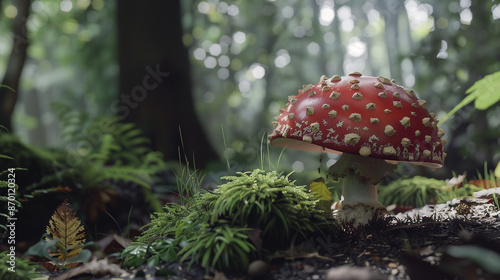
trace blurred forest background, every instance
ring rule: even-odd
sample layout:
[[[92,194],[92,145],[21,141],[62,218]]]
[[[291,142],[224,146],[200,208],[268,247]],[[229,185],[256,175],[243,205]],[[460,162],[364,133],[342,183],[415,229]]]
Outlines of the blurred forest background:
[[[224,1],[220,0],[134,1],[74,0],[2,0],[0,18],[0,76],[2,83],[16,90],[15,95],[7,88],[0,88],[0,124],[8,128],[27,143],[47,147],[64,147],[57,108],[64,104],[76,112],[84,112],[89,120],[115,116],[124,122],[135,122],[150,140],[153,148],[162,152],[167,161],[178,162],[180,145],[182,154],[208,173],[207,179],[217,180],[223,174],[259,167],[262,150],[265,164],[269,161],[281,171],[296,171],[295,177],[317,177],[320,155],[295,151],[285,151],[265,145],[273,118],[302,84],[317,83],[322,75],[347,74],[356,70],[367,75],[391,77],[405,87],[414,89],[439,119],[464,98],[467,88],[484,76],[500,70],[500,1],[442,0],[438,1],[356,0]],[[441,126],[446,132],[448,156],[444,167],[435,172],[406,165],[400,168],[400,174],[449,178],[454,174],[482,172],[485,163],[493,169],[500,160],[500,105],[479,112],[470,104]],[[334,155],[322,155],[323,170],[335,160]],[[92,145],[80,145],[77,152],[85,153]],[[97,133],[86,137],[90,144]],[[227,171],[226,158],[231,169]]]

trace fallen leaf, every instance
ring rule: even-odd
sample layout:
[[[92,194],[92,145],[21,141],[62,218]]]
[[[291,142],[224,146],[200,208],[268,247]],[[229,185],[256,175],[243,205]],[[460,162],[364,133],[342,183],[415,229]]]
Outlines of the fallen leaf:
[[[85,241],[85,237],[84,228],[80,221],[66,199],[57,209],[52,216],[46,229],[50,236],[46,237],[46,240],[57,240],[57,243],[52,247],[52,251],[48,255],[59,260],[64,265],[77,261],[83,261],[74,259],[81,254]]]
[[[117,264],[109,263],[109,260],[106,258],[101,260],[93,259],[89,262],[88,262],[81,266],[72,269],[52,279],[53,280],[64,280],[69,279],[76,276],[84,274],[90,274],[94,276],[107,276],[105,275],[120,276],[129,274],[119,266]]]
[[[125,248],[126,248],[130,245],[131,241],[131,240],[128,239],[123,237],[116,234],[110,234],[96,242],[96,244],[103,253],[108,254],[120,252]]]
[[[312,193],[320,200],[333,201],[332,194],[329,190],[326,184],[324,178],[320,177],[320,178],[316,179],[310,183],[309,188],[309,192]]]
[[[61,271],[59,270],[68,269],[74,268],[83,263],[81,262],[70,263],[63,266],[58,265],[60,264],[55,264],[52,262],[38,262],[38,263],[50,272]]]
[[[331,209],[333,201],[332,193],[330,191],[325,183],[325,180],[321,177],[317,179],[310,183],[309,188],[309,192],[313,194],[318,201],[317,206],[320,210],[321,208],[329,217],[331,214]]]

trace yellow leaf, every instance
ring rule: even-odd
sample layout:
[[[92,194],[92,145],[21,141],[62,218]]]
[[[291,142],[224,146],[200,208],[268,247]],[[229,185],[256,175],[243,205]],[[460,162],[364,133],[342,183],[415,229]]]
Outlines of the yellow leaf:
[[[79,255],[83,247],[85,240],[84,228],[73,210],[66,199],[57,209],[52,216],[46,229],[46,231],[52,236],[45,238],[48,240],[57,240],[55,247],[50,253],[50,256],[56,258],[64,264],[70,259]]]
[[[328,189],[323,178],[320,177],[320,178],[313,180],[309,186],[309,192],[313,193],[319,200],[329,200],[329,201],[333,200],[332,195],[332,194]]]
[[[496,168],[494,173],[497,178],[500,178],[500,162],[499,162]]]

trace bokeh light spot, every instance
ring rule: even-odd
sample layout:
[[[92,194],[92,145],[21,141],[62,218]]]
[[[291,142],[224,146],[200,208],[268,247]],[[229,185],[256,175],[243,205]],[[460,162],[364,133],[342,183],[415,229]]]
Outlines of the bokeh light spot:
[[[291,59],[289,54],[287,50],[283,49],[280,49],[276,54],[277,56],[274,61],[276,67],[281,68],[285,67],[286,66],[290,63]]]
[[[262,79],[265,75],[266,72],[264,67],[263,67],[259,64],[256,63],[252,65],[250,69],[251,69],[252,76],[257,79]]]
[[[210,56],[208,57],[204,60],[204,64],[206,68],[211,69],[215,68],[217,64],[217,60],[213,57]]]
[[[307,48],[309,53],[315,55],[317,55],[318,54],[320,50],[320,45],[315,42],[311,42],[308,46]]]
[[[335,14],[332,6],[328,4],[324,4],[320,9],[319,21],[321,25],[326,26],[330,25],[333,20],[334,20],[335,16]]]

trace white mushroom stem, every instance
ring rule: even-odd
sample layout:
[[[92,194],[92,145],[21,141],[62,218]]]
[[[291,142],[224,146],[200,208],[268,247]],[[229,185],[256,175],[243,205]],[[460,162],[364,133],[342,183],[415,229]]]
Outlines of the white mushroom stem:
[[[343,199],[342,206],[337,216],[341,222],[355,228],[365,224],[385,214],[385,208],[378,200],[378,190],[376,184],[388,173],[393,171],[397,166],[386,162],[384,160],[344,153],[336,163],[329,168],[329,172],[334,179],[344,178],[342,191]]]
[[[376,185],[372,184],[368,181],[357,175],[357,174],[353,172],[346,175],[343,180],[342,194],[343,198],[343,205],[349,205],[361,203],[373,206],[377,208],[381,208],[385,207],[378,201],[378,189]]]

